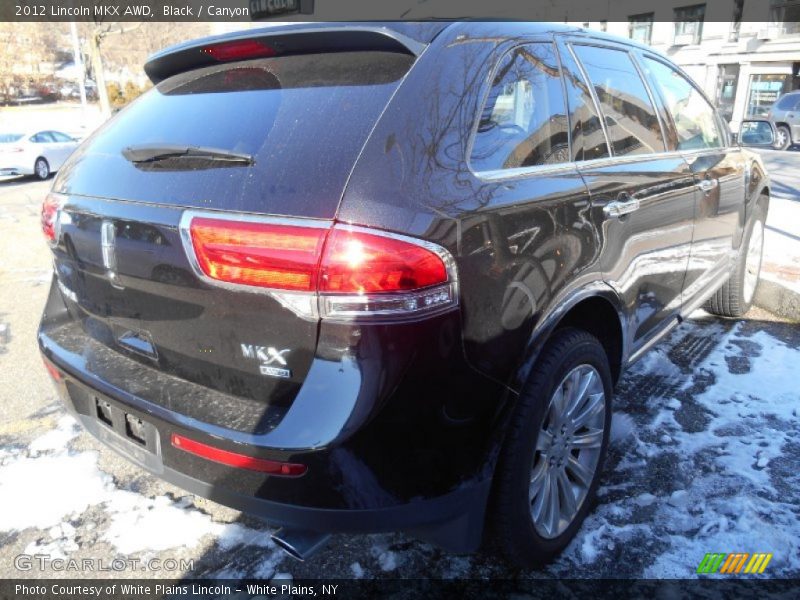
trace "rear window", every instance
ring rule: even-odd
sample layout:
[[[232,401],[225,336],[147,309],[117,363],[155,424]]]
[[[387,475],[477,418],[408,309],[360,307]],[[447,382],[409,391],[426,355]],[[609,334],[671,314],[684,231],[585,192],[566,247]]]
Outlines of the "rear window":
[[[21,139],[24,134],[12,134],[9,133],[5,134],[0,134],[0,143],[10,143],[15,142]]]
[[[82,194],[185,206],[325,218],[333,217],[348,176],[364,142],[398,84],[411,65],[414,57],[400,53],[382,52],[343,52],[287,56],[220,65],[189,71],[167,79],[123,111],[79,150],[64,182],[68,193]],[[131,163],[122,154],[129,146],[184,145],[218,149],[253,156],[253,164],[206,163],[200,166],[178,161]]]

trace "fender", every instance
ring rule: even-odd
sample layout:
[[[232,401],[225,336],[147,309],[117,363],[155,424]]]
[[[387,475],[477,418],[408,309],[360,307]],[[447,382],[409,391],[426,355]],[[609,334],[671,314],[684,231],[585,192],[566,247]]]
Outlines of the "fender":
[[[525,349],[524,357],[514,376],[512,387],[516,390],[520,390],[527,378],[543,347],[566,315],[581,302],[594,298],[600,298],[608,302],[615,311],[617,315],[622,334],[621,365],[625,365],[630,352],[628,336],[624,333],[628,330],[627,323],[629,318],[620,298],[614,289],[601,278],[601,274],[597,272],[592,274],[596,278],[576,289],[566,290],[563,296],[558,296],[553,299],[543,317],[534,328]]]

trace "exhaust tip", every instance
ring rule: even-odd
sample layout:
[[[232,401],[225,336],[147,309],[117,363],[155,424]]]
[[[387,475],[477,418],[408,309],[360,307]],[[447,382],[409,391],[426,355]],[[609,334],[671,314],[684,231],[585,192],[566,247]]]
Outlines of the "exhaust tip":
[[[308,559],[322,548],[330,538],[330,534],[326,534],[303,530],[284,529],[282,528],[271,535],[271,539],[274,543],[291,557],[298,561],[303,562]]]

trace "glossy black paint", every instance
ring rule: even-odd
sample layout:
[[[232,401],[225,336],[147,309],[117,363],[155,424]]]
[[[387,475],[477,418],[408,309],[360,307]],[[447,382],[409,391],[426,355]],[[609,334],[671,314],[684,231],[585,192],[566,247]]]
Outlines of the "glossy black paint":
[[[562,322],[579,322],[603,338],[617,371],[721,281],[723,263],[738,249],[742,227],[753,203],[769,184],[759,158],[733,146],[707,153],[674,153],[665,108],[655,103],[666,152],[620,158],[611,155],[588,88],[567,46],[574,42],[604,44],[640,55],[645,49],[565,27],[518,23],[457,23],[420,34],[426,46],[371,120],[362,147],[324,163],[327,170],[310,175],[295,162],[272,166],[284,181],[331,177],[339,190],[314,204],[309,194],[293,207],[296,196],[281,188],[259,207],[258,186],[225,206],[225,194],[215,195],[213,208],[330,219],[423,238],[445,247],[456,261],[460,287],[459,309],[418,321],[401,323],[341,323],[300,319],[270,296],[208,286],[192,272],[177,229],[183,207],[198,208],[204,181],[239,176],[223,169],[181,173],[172,198],[159,202],[158,174],[144,172],[97,149],[124,146],[113,125],[76,154],[54,183],[54,190],[69,195],[55,256],[56,274],[39,335],[40,349],[67,377],[60,389],[68,405],[96,435],[95,397],[148,422],[159,433],[160,456],[133,451],[106,434],[103,440],[145,467],[186,488],[285,525],[326,530],[414,530],[456,550],[476,548],[494,466],[516,396],[548,335]],[[567,91],[571,147],[582,161],[505,172],[475,173],[469,163],[473,132],[496,65],[513,48],[531,41],[556,42]],[[309,465],[305,476],[289,479],[224,467],[171,447],[172,431],[226,450]],[[291,379],[265,379],[241,354],[240,344],[263,344],[292,348]],[[99,233],[103,220],[115,223],[118,276],[112,282],[102,264]],[[606,217],[603,207],[622,197],[640,199],[641,210],[617,219]],[[132,331],[155,349],[155,358],[119,341]],[[717,194],[700,195],[699,182],[710,175],[720,180]],[[317,142],[308,131],[291,152]]]

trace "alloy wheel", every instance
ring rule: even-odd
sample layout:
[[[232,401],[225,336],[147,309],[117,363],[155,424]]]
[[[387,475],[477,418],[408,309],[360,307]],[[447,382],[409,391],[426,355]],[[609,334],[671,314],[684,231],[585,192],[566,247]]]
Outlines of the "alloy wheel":
[[[537,533],[545,538],[551,539],[560,536],[575,518],[588,494],[598,465],[605,433],[605,392],[599,372],[592,365],[584,364],[573,368],[559,384],[552,395],[538,436],[529,491],[531,513]]]
[[[41,179],[46,179],[49,175],[49,168],[47,164],[44,160],[40,159],[36,163],[35,167],[37,176]]]

